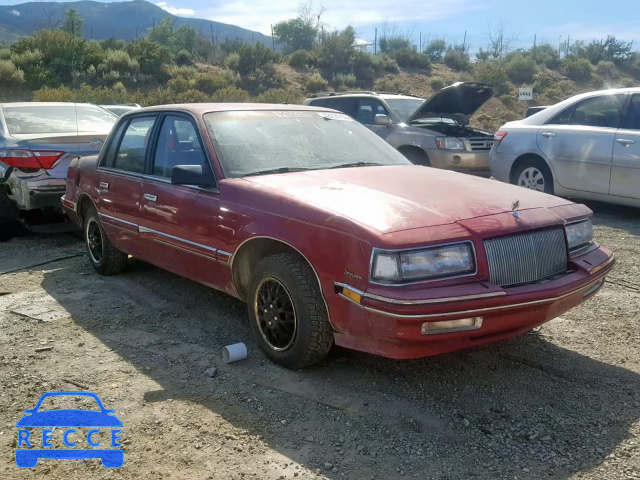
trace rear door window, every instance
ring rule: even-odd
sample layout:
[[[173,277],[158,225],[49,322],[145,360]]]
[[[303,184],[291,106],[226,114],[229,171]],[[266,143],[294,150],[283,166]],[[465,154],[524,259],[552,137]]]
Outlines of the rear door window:
[[[618,95],[606,95],[589,98],[578,103],[572,113],[569,123],[571,125],[610,128],[617,128],[619,123],[620,116],[626,95],[622,94]]]
[[[69,105],[31,105],[3,106],[2,111],[9,134],[18,136],[23,135],[29,135],[66,134],[77,135],[76,110],[75,105],[71,104]]]
[[[624,128],[635,130],[640,130],[640,94],[634,94],[631,99],[627,113]]]
[[[76,112],[77,110],[78,133],[98,133],[105,134],[109,133],[117,119],[117,116],[101,108],[81,105],[83,106],[77,106]]]
[[[375,116],[379,114],[386,115],[390,114],[379,100],[372,98],[362,98],[359,102],[356,118],[359,122],[368,125],[373,125],[375,122]]]
[[[156,120],[156,116],[146,116],[142,117],[135,117],[130,120],[124,133],[121,138],[118,146],[112,155],[111,148],[105,158],[103,166],[132,173],[144,173],[145,160],[153,127]]]

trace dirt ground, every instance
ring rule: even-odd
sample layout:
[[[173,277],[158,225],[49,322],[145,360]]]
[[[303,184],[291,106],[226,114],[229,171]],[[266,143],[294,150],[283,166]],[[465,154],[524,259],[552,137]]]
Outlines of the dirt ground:
[[[471,479],[640,479],[640,210],[590,204],[595,211],[596,241],[615,250],[619,262],[602,291],[583,305],[523,337],[489,347],[414,361],[395,361],[338,349],[322,364],[295,373],[275,366],[264,359],[250,335],[244,303],[139,261],[132,261],[126,274],[102,278],[92,270],[79,239],[71,235],[18,237],[0,245],[0,284],[0,478],[131,479],[294,479]],[[18,469],[14,462],[18,418],[46,391],[79,389],[72,381],[98,394],[123,422],[125,461],[121,469],[105,469],[98,460],[41,460],[35,469]],[[228,365],[221,362],[220,347],[240,341],[248,343],[249,359]],[[46,322],[27,318],[36,311],[45,312]],[[216,366],[218,375],[211,379],[203,370]],[[52,345],[51,351],[34,351]]]

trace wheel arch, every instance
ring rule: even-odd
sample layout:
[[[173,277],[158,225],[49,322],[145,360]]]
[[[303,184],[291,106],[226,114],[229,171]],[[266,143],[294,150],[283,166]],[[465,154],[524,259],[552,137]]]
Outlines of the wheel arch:
[[[532,160],[540,162],[550,171],[555,184],[555,174],[551,166],[547,160],[541,155],[537,153],[528,152],[521,155],[515,159],[511,166],[509,174],[509,180],[511,184],[515,184],[515,174],[520,167],[524,162],[528,160]]]
[[[415,145],[403,145],[398,147],[397,146],[397,150],[408,158],[410,157],[408,155],[414,154],[425,163],[420,163],[424,165],[430,166],[431,164],[429,157],[426,151],[422,147]]]
[[[241,243],[232,256],[229,262],[234,286],[240,298],[245,301],[247,297],[247,289],[251,278],[252,268],[259,260],[268,256],[278,253],[294,253],[309,265],[316,279],[328,316],[329,312],[319,276],[316,269],[306,256],[298,249],[286,241],[272,237],[266,236],[254,236]]]
[[[94,207],[97,211],[96,205],[88,194],[83,193],[79,196],[76,207],[76,212],[79,219],[83,227],[84,225],[84,217],[87,211],[90,207]]]

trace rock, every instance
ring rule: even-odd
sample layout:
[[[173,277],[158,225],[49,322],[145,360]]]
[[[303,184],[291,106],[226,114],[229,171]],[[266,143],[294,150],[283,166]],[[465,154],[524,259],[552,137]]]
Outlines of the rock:
[[[462,422],[463,426],[468,427],[470,426],[470,421],[466,418],[462,420]]]
[[[218,370],[216,367],[212,367],[207,369],[203,372],[206,374],[210,377],[213,378],[217,375]]]
[[[324,463],[324,467],[326,470],[330,470],[334,468],[334,465],[330,462],[326,462]]]

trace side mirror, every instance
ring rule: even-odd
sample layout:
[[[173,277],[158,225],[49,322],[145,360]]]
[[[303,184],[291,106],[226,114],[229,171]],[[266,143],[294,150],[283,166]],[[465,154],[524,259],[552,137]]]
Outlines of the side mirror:
[[[209,166],[191,165],[177,165],[172,169],[171,184],[184,185],[209,186],[215,186],[216,184],[215,178]]]
[[[376,114],[375,116],[374,125],[388,127],[392,125],[392,121],[388,115],[380,114]]]

